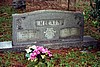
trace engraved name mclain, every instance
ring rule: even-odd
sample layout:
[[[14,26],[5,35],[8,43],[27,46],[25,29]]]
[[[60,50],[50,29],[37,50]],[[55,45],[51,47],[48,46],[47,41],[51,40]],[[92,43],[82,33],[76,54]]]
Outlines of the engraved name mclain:
[[[52,20],[54,19],[50,20],[36,20],[35,22],[36,26],[60,26],[64,25],[64,20],[60,19],[54,20],[56,19]]]

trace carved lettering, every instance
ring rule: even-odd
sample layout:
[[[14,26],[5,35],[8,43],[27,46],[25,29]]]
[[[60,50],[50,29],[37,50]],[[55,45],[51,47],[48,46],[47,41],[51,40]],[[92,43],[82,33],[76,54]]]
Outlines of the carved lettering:
[[[36,26],[62,26],[64,24],[63,20],[36,20]]]

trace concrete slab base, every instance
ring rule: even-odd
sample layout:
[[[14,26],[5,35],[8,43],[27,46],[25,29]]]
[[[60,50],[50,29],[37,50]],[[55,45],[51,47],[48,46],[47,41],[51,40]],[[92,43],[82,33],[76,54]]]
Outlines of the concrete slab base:
[[[58,49],[63,48],[76,47],[80,47],[85,46],[94,45],[94,47],[97,43],[97,41],[93,38],[89,36],[84,36],[83,39],[84,40],[80,42],[80,41],[67,42],[57,43],[52,43],[46,44],[42,44],[40,45],[51,49]],[[18,46],[14,46],[11,48],[4,49],[0,49],[0,52],[5,51],[15,51],[20,52],[21,51],[25,51],[25,48],[29,48],[27,47],[31,45],[20,45]]]
[[[69,42],[57,43],[47,44],[46,46],[44,45],[46,44],[42,45],[48,48],[55,49],[65,48],[74,47],[80,47],[85,46],[94,45],[94,47],[97,43],[97,41],[93,38],[89,36],[84,36],[83,41],[77,41]]]

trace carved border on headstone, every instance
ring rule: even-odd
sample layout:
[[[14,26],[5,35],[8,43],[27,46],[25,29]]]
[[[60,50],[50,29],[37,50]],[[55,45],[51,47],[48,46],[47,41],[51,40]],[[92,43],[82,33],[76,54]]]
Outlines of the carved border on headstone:
[[[59,41],[57,42],[66,41],[82,41],[83,37],[83,25],[84,27],[83,15],[81,13],[77,12],[66,11],[54,10],[39,10],[41,11],[36,11],[27,13],[19,14],[15,14],[11,15],[13,16],[13,44],[15,45],[30,44],[37,42],[37,43],[41,42],[45,43],[46,42],[52,42],[50,43],[57,41],[55,42]]]

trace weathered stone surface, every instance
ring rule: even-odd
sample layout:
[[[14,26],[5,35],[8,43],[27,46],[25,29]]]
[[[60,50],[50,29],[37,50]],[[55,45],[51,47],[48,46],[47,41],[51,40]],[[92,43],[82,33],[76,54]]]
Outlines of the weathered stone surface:
[[[38,43],[36,44],[41,43],[63,43],[67,41],[77,41],[81,42],[83,39],[83,25],[84,27],[83,19],[83,15],[79,12],[66,11],[54,10],[39,10],[41,11],[36,11],[27,13],[19,14],[15,14],[11,15],[13,16],[13,45],[23,45]]]
[[[26,0],[12,0],[12,4],[13,8],[18,9],[26,9]]]
[[[12,41],[3,41],[5,42],[0,42],[0,49],[11,48],[12,48]]]
[[[84,36],[83,39],[84,40],[80,42],[80,41],[67,42],[61,43],[48,43],[48,44],[46,43],[42,44],[44,43],[33,44],[35,45],[44,46],[51,49],[58,49],[63,48],[76,47],[89,46],[90,45],[97,46],[97,41],[93,38],[89,36]],[[0,51],[0,52],[5,51],[16,51],[20,52],[21,51],[25,51],[25,48],[27,48],[31,45],[28,44],[26,45],[16,45],[11,48],[6,48],[2,50],[1,48]],[[99,47],[98,46],[98,48],[99,48]]]
[[[84,36],[83,39],[83,41],[74,41],[61,43],[53,43],[45,45],[45,44],[42,45],[48,48],[55,49],[65,48],[74,47],[78,47],[87,46],[94,45],[92,46],[97,46],[97,41],[93,38],[90,36]]]

